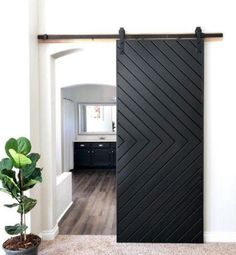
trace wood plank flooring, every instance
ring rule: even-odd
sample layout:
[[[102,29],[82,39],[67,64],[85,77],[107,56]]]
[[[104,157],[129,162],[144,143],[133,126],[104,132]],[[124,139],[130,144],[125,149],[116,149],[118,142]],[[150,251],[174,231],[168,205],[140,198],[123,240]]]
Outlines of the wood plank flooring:
[[[99,169],[97,170],[82,170],[73,172],[73,200],[74,202],[72,206],[59,223],[59,233],[65,235],[116,235],[116,183],[115,170],[105,169]]]

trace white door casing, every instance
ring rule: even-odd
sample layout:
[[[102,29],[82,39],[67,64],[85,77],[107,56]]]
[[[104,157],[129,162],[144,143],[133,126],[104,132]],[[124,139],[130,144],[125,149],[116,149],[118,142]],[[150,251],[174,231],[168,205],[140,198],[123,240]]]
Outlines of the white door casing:
[[[63,119],[62,117],[63,127],[63,132],[62,149],[63,147],[62,154],[63,157],[62,162],[63,167],[62,170],[63,172],[67,172],[74,168],[73,157],[73,143],[75,139],[75,105],[73,101],[63,98],[62,101],[62,113]]]

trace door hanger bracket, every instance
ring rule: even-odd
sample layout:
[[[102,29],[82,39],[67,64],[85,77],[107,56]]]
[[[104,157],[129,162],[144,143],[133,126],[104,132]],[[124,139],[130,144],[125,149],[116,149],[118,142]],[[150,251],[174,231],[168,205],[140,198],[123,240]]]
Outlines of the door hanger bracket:
[[[200,53],[202,52],[203,40],[203,35],[201,27],[196,27],[195,32],[195,33],[197,40],[197,52]]]
[[[120,39],[119,37],[120,41],[119,42],[120,54],[124,54],[125,39],[125,30],[122,26],[119,30],[119,35]]]

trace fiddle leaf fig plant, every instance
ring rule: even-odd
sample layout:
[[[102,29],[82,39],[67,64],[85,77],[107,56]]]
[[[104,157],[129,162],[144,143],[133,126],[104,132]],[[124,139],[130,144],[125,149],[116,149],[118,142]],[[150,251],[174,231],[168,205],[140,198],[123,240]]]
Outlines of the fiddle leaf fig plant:
[[[6,232],[10,235],[21,235],[22,240],[26,240],[26,230],[27,228],[25,215],[37,204],[37,200],[26,196],[24,192],[34,187],[35,184],[42,182],[41,168],[37,167],[38,160],[40,159],[40,155],[36,153],[30,153],[31,149],[31,144],[29,140],[24,137],[17,138],[19,139],[11,138],[7,141],[5,146],[5,150],[8,157],[1,160],[0,163],[0,176],[1,186],[0,191],[4,192],[8,194],[14,199],[14,203],[3,205],[9,208],[16,208],[19,215],[19,223],[12,226],[6,226],[5,228]]]

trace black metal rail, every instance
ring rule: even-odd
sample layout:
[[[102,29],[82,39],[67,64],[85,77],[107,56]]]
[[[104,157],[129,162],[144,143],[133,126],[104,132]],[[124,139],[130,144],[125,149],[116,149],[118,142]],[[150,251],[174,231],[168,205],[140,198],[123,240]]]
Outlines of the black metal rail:
[[[41,40],[47,41],[48,40],[68,40],[89,39],[120,39],[120,34],[41,34],[43,35],[38,35],[38,39]],[[196,38],[196,32],[194,33],[172,34],[125,34],[125,29],[121,28],[122,31],[125,39],[191,39]],[[223,37],[223,33],[202,33],[201,31],[201,38],[221,38]]]
[[[84,39],[118,39],[120,38],[118,34],[82,34],[74,35],[70,34],[66,35],[52,34],[46,34],[42,35],[38,35],[38,39],[41,40],[63,40]],[[170,39],[185,38],[187,39],[196,38],[195,34],[188,33],[186,34],[126,34],[125,39]],[[223,37],[223,33],[203,33],[201,38],[221,38]]]

